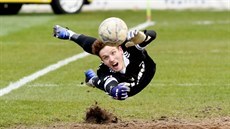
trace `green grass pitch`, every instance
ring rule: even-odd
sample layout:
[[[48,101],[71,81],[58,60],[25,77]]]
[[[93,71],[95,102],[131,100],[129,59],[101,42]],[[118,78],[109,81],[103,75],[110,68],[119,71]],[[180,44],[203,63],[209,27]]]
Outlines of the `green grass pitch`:
[[[158,35],[156,40],[146,48],[157,64],[157,71],[154,78],[147,88],[135,96],[124,101],[115,101],[103,92],[97,89],[88,87],[80,84],[84,79],[84,71],[90,68],[96,70],[100,60],[99,58],[91,55],[85,58],[80,59],[45,75],[5,95],[0,97],[0,128],[10,127],[20,124],[28,126],[33,125],[47,125],[60,122],[82,122],[87,108],[96,102],[102,107],[116,114],[120,119],[125,120],[141,119],[142,120],[152,120],[165,116],[169,118],[176,118],[190,120],[200,120],[208,118],[214,118],[225,117],[230,115],[230,51],[230,19],[228,11],[221,11],[201,10],[193,11],[189,10],[183,11],[172,11],[174,10],[162,11],[152,10],[152,19],[156,24],[146,29],[155,29]],[[103,19],[112,16],[120,17],[126,22],[129,27],[133,27],[141,23],[145,22],[145,11],[136,11],[129,10],[125,11],[105,11],[83,12],[77,15],[33,14],[23,14],[12,16],[0,16],[0,89],[7,87],[11,83],[15,82],[20,79],[59,61],[84,51],[73,42],[55,39],[52,35],[52,27],[56,24],[68,27],[76,32],[97,37],[97,30],[100,23]]]

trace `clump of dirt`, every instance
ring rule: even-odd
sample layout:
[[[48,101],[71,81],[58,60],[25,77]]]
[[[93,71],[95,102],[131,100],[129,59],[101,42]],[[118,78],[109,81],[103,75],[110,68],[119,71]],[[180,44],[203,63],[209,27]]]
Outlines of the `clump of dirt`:
[[[93,106],[89,107],[86,113],[85,120],[86,123],[101,124],[113,123],[117,123],[118,122],[118,118],[113,114],[109,112],[104,109],[103,109],[97,105],[97,103],[94,104],[96,105],[91,105]]]

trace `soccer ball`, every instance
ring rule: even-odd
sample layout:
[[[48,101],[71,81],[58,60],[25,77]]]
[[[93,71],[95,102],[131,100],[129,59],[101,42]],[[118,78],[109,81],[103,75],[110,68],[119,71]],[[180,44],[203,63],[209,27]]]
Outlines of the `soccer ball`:
[[[126,24],[122,19],[114,17],[112,17],[105,19],[100,25],[98,30],[99,36],[99,38],[103,43],[113,45],[119,45],[123,43],[126,39],[128,30],[128,28]]]

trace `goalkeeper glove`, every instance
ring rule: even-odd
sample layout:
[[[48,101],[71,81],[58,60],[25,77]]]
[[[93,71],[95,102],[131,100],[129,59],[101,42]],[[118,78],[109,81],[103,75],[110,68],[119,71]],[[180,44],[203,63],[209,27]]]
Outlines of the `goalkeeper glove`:
[[[124,100],[128,98],[128,93],[130,90],[130,89],[125,83],[121,83],[111,89],[110,94],[114,99],[119,100]]]
[[[55,25],[53,29],[53,35],[58,38],[61,39],[70,39],[71,38],[73,34],[76,34],[74,32],[66,28],[64,28],[58,25]]]
[[[142,31],[134,30],[130,30],[127,35],[127,41],[128,41],[125,45],[127,46],[125,47],[130,47],[141,43],[145,41],[146,37],[146,36]]]
[[[94,87],[93,80],[94,77],[97,77],[96,73],[91,69],[87,70],[85,73],[85,78],[86,76],[85,81],[88,86]]]

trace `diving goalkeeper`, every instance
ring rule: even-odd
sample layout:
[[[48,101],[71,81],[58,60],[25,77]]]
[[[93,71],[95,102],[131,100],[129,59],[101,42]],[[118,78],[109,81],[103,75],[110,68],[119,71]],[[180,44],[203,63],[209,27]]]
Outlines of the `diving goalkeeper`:
[[[154,76],[156,69],[156,65],[155,63],[148,54],[145,48],[148,45],[156,38],[156,32],[152,30],[147,30],[143,31],[133,30],[128,32],[126,40],[121,45],[117,46],[106,45],[100,40],[96,38],[82,34],[77,33],[70,30],[62,27],[58,25],[54,25],[54,36],[60,39],[65,39],[70,40],[74,42],[84,49],[83,50],[91,54],[98,56],[102,61],[97,71],[97,74],[91,69],[85,72],[85,78],[86,84],[90,86],[95,87],[107,93],[113,98],[117,100],[124,100],[130,97],[135,95],[144,89],[151,81]]]

